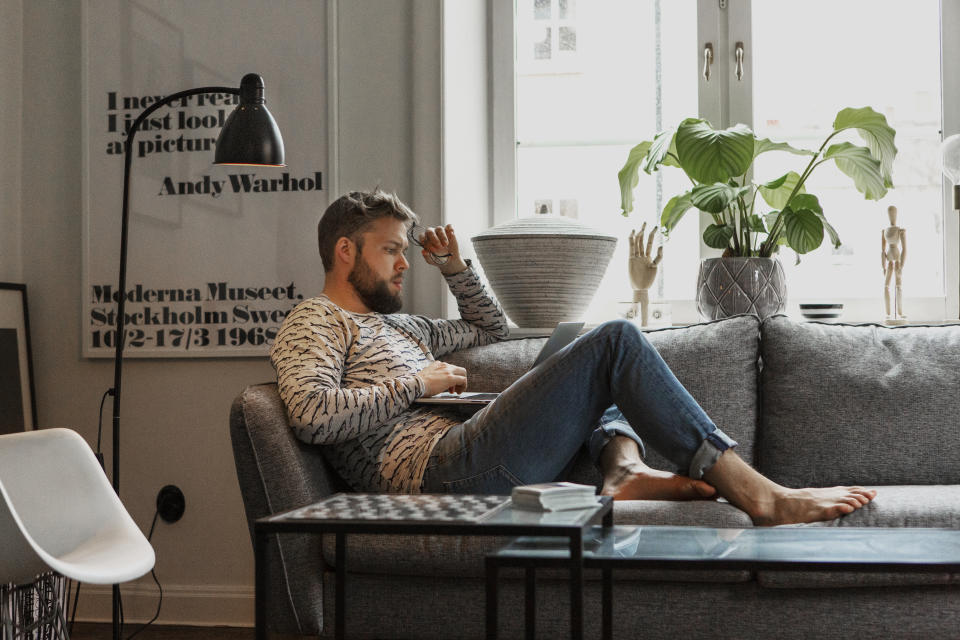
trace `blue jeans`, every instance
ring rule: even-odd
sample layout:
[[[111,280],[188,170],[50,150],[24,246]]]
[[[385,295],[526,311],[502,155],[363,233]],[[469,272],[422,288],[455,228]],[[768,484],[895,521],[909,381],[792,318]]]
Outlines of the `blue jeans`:
[[[604,324],[584,335],[515,382],[494,401],[462,423],[453,427],[439,440],[430,457],[421,488],[424,493],[473,493],[508,494],[514,485],[555,481],[585,443],[596,462],[602,449],[615,434],[632,438],[643,449],[644,441],[695,479],[711,468],[724,451],[738,444],[719,430],[680,382],[640,330],[631,321],[615,320]]]

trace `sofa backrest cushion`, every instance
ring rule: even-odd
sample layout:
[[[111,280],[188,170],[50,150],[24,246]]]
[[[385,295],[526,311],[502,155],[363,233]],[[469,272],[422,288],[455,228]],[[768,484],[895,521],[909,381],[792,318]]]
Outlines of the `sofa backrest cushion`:
[[[894,327],[794,322],[783,316],[768,318],[762,325],[762,414],[758,448],[758,468],[775,481],[790,486],[825,486],[837,484],[960,484],[960,325],[925,327]]]
[[[739,443],[738,452],[745,460],[752,461],[759,414],[758,391],[759,321],[754,315],[745,315],[681,328],[667,328],[645,333],[678,378],[719,427]],[[526,338],[465,350],[445,356],[444,360],[467,369],[470,389],[480,391],[501,391],[528,370],[546,339],[542,338]],[[656,468],[677,471],[672,464],[648,447],[647,463]]]

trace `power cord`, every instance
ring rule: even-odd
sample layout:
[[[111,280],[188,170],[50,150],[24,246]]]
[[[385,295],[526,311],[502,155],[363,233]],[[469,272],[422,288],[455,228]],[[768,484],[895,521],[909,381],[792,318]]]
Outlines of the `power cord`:
[[[151,569],[151,575],[159,591],[159,598],[156,611],[152,618],[141,626],[129,636],[125,640],[130,640],[140,633],[158,619],[162,606],[163,590],[161,584],[156,576],[155,569]],[[148,536],[148,541],[151,541],[159,513],[159,507],[155,512]],[[124,617],[122,599],[121,595],[119,606],[120,620],[120,633],[122,637],[124,622]]]
[[[114,389],[111,388],[104,392],[100,403],[98,420],[97,441],[95,455],[101,467],[105,471],[104,457],[102,451],[102,428],[103,410],[106,398],[114,395]],[[76,589],[73,595],[74,600],[72,610],[73,611],[69,611],[70,615],[69,629],[68,633],[72,635],[73,631],[80,591],[81,583],[70,580],[68,582],[67,603],[69,606],[70,593],[73,589],[73,585],[76,584]]]
[[[105,468],[104,458],[101,445],[102,439],[102,426],[103,410],[106,398],[115,394],[115,390],[111,388],[104,393],[101,400],[99,412],[97,438],[97,444],[95,454],[102,468]]]

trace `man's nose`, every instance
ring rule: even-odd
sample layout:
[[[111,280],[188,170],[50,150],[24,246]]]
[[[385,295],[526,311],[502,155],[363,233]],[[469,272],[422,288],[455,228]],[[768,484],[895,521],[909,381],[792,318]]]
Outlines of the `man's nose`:
[[[400,254],[400,257],[396,266],[397,271],[403,271],[408,269],[410,265],[409,262],[404,254]]]

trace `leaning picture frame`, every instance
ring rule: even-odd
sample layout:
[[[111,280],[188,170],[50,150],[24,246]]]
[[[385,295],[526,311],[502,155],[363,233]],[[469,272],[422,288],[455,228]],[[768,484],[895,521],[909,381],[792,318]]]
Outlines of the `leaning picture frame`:
[[[37,425],[37,417],[27,301],[26,284],[0,282],[0,434],[4,434],[35,429]]]

